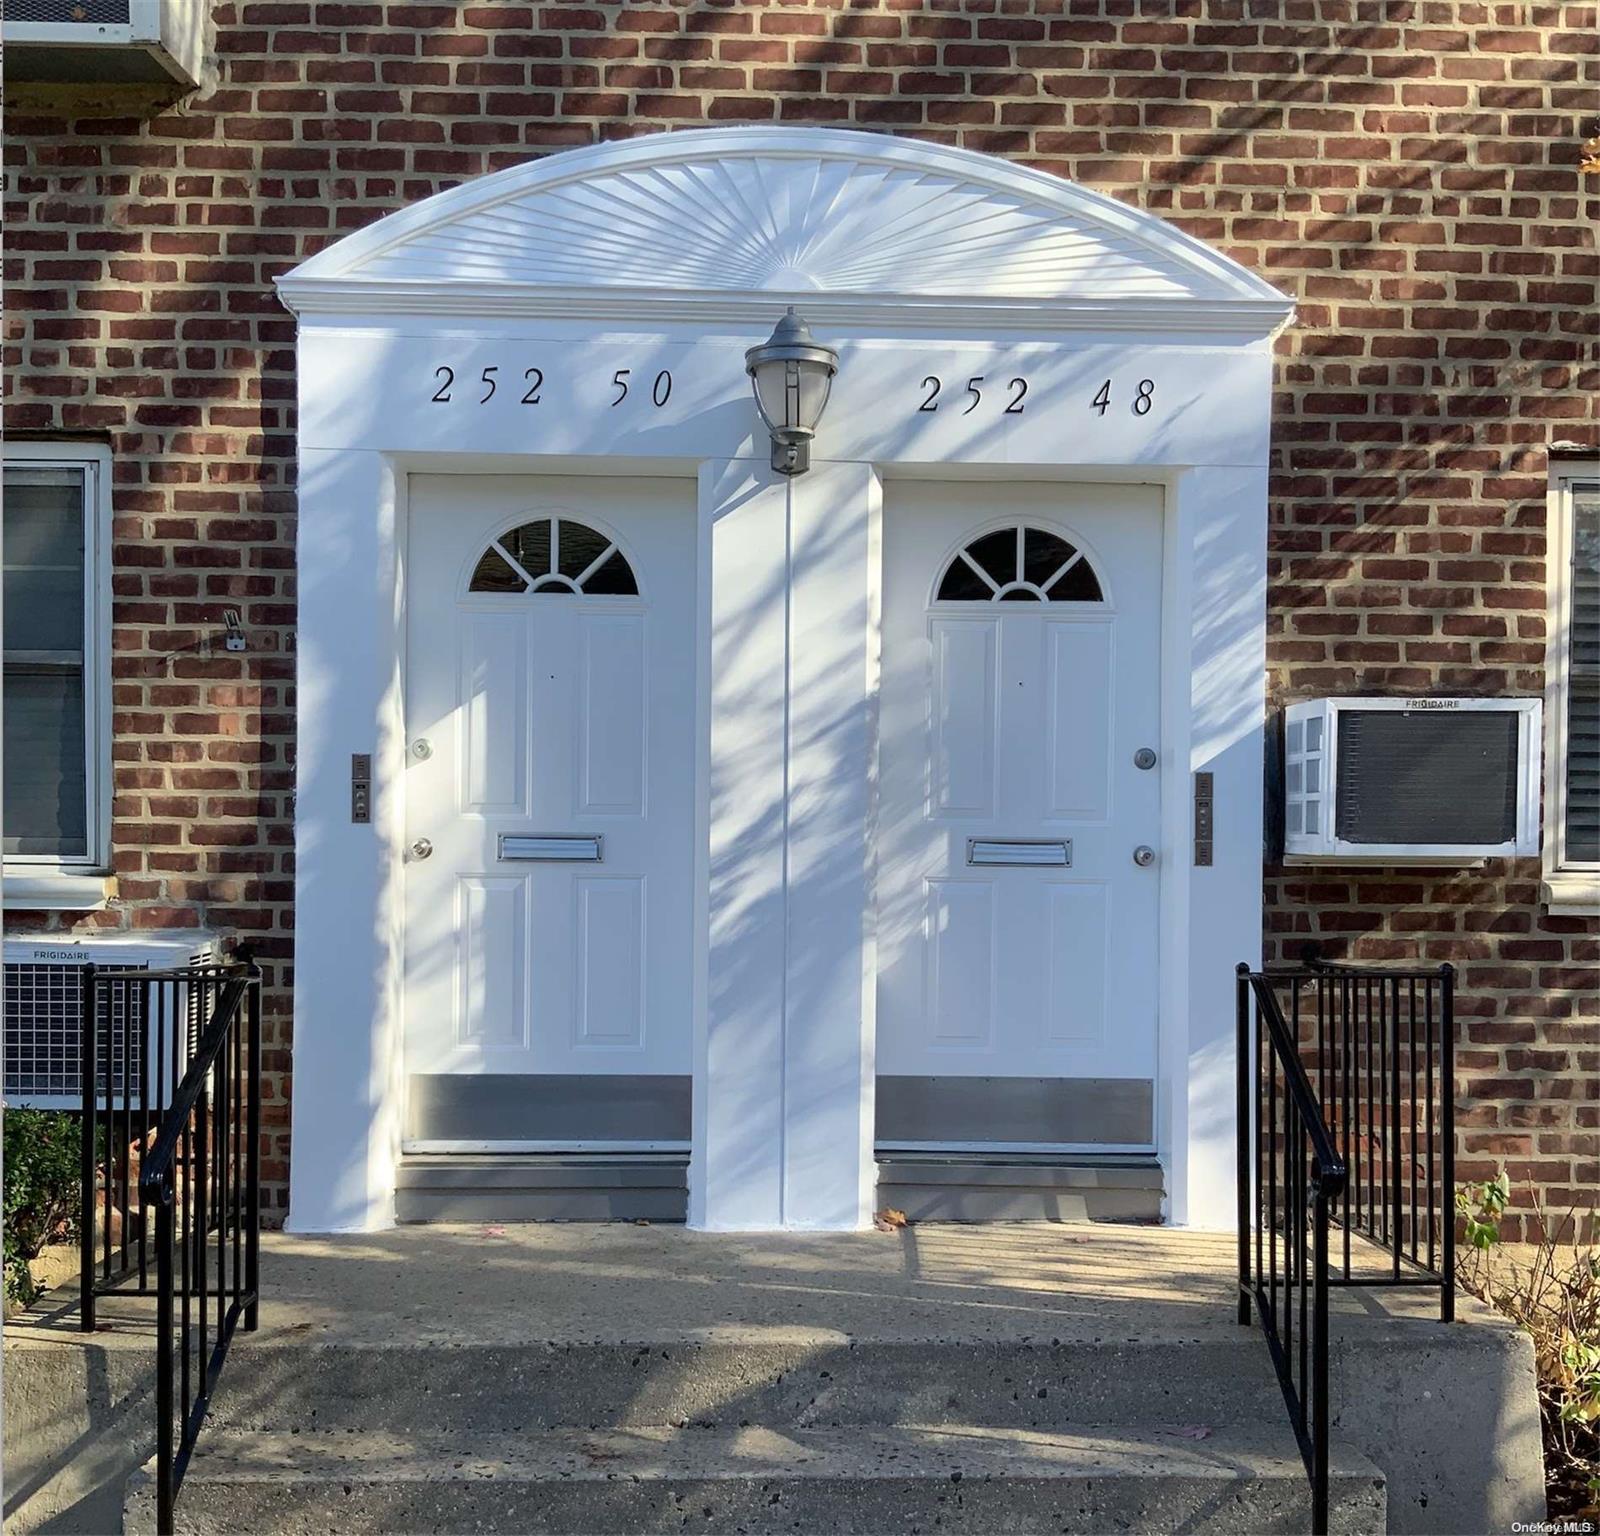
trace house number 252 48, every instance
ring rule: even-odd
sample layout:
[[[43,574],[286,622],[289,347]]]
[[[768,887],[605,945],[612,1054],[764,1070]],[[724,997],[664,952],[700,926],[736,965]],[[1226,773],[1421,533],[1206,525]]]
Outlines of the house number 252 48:
[[[967,379],[965,390],[957,393],[955,399],[961,415],[971,414],[983,404],[986,392],[997,393],[1004,402],[1000,407],[1002,414],[1021,415],[1027,407],[1029,384],[1025,377],[1017,376],[992,382],[985,376],[979,375]],[[942,400],[946,382],[936,374],[923,377],[920,387],[921,397],[916,410],[920,413],[936,413],[946,401]],[[1155,381],[1145,378],[1137,381],[1128,403],[1133,415],[1146,416],[1154,406]],[[1088,408],[1104,416],[1114,403],[1113,380],[1107,378],[1088,402]]]

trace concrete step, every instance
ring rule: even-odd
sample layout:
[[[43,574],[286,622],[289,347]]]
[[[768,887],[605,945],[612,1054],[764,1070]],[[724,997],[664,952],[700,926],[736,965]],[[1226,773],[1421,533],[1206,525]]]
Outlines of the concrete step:
[[[1285,1408],[1260,1332],[1224,1322],[1184,1335],[1089,1340],[845,1339],[798,1330],[740,1330],[730,1337],[631,1342],[593,1341],[478,1343],[396,1339],[388,1344],[321,1342],[308,1333],[288,1344],[237,1337],[213,1405],[213,1420],[236,1428],[298,1430],[518,1432],[567,1427],[767,1424],[778,1428],[975,1422],[1017,1429],[1066,1427],[1086,1422],[1247,1424],[1282,1418]]]
[[[455,1531],[546,1533],[799,1533],[991,1533],[996,1536],[1119,1531],[1300,1532],[1309,1527],[1309,1498],[1303,1466],[1288,1430],[1104,1427],[1068,1433],[946,1425],[776,1431],[761,1427],[550,1431],[495,1437],[210,1432],[190,1466],[178,1506],[178,1530],[197,1536],[278,1536]],[[1347,1536],[1385,1531],[1386,1499],[1383,1476],[1362,1457],[1337,1452],[1330,1528]],[[150,1536],[157,1527],[149,1466],[130,1480],[124,1524],[127,1536]]]

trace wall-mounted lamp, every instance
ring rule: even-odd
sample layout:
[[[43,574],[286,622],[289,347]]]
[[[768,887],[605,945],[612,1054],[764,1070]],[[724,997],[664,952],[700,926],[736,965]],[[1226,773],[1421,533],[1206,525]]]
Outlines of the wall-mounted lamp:
[[[792,305],[780,320],[768,341],[746,351],[746,369],[752,381],[758,411],[772,438],[772,469],[787,476],[800,475],[809,468],[809,446],[828,400],[838,361],[837,351],[818,342]]]

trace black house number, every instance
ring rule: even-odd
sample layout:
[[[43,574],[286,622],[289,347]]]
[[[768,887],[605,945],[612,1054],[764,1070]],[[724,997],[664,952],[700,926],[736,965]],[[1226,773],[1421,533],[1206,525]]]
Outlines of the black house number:
[[[1029,381],[1023,376],[989,378],[982,374],[967,379],[965,389],[958,393],[954,403],[960,415],[969,415],[981,407],[988,395],[1005,402],[995,407],[1004,415],[1022,415],[1028,406]],[[919,386],[920,398],[916,408],[918,413],[935,413],[941,408],[945,381],[939,376],[930,374],[922,378]],[[1139,379],[1124,400],[1128,408],[1136,416],[1145,416],[1153,409],[1156,385],[1152,378]],[[1122,388],[1107,378],[1086,405],[1089,410],[1103,417],[1116,403],[1116,392]]]
[[[1035,405],[1028,377],[1000,372],[951,381],[937,374],[924,374],[917,386],[915,413],[932,414],[945,409],[963,417],[988,412],[1019,417]],[[547,396],[547,374],[539,366],[488,365],[475,376],[460,374],[453,365],[440,364],[432,370],[430,402],[446,405],[458,400],[483,406],[504,395],[524,406],[539,406]],[[1134,379],[1107,377],[1079,403],[1081,409],[1099,418],[1124,409],[1139,418],[1150,414],[1156,403],[1157,383],[1151,378]],[[624,367],[616,369],[609,380],[609,407],[613,410],[633,400],[661,410],[673,396],[674,378],[669,368],[653,371]]]
[[[457,398],[457,385],[467,383],[452,365],[439,365],[433,370],[431,403],[450,404]],[[522,370],[516,398],[523,406],[536,406],[542,403],[546,381],[545,371],[535,365]],[[486,405],[500,394],[502,365],[491,365],[483,368],[476,379],[470,381],[474,392],[469,396],[477,405]],[[673,389],[673,376],[670,370],[661,369],[651,377],[648,373],[642,376],[641,390],[649,396],[652,405],[659,409],[669,402]],[[634,369],[621,367],[614,373],[610,382],[613,393],[610,404],[613,408],[622,404],[634,390]]]

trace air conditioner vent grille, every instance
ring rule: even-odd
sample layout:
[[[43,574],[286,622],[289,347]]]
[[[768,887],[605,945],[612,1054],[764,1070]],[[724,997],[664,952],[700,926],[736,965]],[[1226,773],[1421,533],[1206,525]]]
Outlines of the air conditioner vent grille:
[[[1346,709],[1340,723],[1336,829],[1338,837],[1356,844],[1498,844],[1515,839],[1519,738],[1518,718],[1510,712],[1422,712]]]
[[[10,1103],[25,1104],[36,1098],[79,1095],[80,1087],[82,1036],[81,1025],[83,969],[80,965],[26,962],[6,964],[4,979],[4,1097]],[[111,1083],[119,1093],[123,1083],[140,1083],[145,1046],[144,986],[120,988],[101,1005],[102,1042],[107,1010],[116,1007]],[[102,1062],[96,1089],[106,1093],[106,1063]],[[130,1049],[133,1058],[125,1064],[122,1056]],[[129,965],[128,969],[148,969],[142,965]]]
[[[5,0],[5,20],[11,23],[36,23],[128,26],[130,22],[130,0]]]

